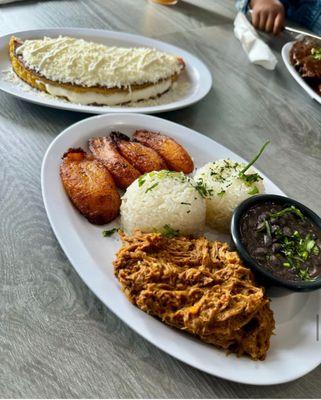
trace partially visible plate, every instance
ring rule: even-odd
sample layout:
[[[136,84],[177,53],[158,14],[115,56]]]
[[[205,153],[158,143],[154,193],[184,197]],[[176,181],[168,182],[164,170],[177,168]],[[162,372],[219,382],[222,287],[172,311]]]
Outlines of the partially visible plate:
[[[296,41],[292,41],[292,42],[287,43],[283,46],[282,51],[282,57],[285,64],[288,70],[292,76],[297,82],[307,93],[311,98],[315,100],[319,103],[321,104],[321,98],[304,80],[293,66],[291,63],[290,58],[290,52],[292,47],[295,42]]]
[[[317,341],[317,314],[321,314],[320,292],[304,293],[293,293],[277,297],[273,294],[271,306],[274,311],[276,320],[276,335],[272,337],[270,350],[265,361],[253,361],[245,357],[238,358],[234,355],[226,356],[225,352],[177,330],[170,328],[158,320],[134,307],[122,292],[119,284],[114,276],[112,263],[120,244],[116,236],[108,238],[102,237],[102,230],[119,225],[117,220],[103,227],[91,225],[72,205],[66,195],[59,176],[59,168],[62,154],[70,147],[80,147],[87,148],[87,140],[94,135],[104,135],[113,130],[120,131],[130,135],[137,129],[157,130],[172,137],[181,143],[193,157],[197,168],[207,162],[223,158],[229,158],[239,161],[244,160],[220,144],[186,127],[159,118],[136,114],[110,114],[86,119],[71,126],[61,133],[52,143],[45,154],[42,166],[41,179],[43,199],[50,223],[61,246],[75,269],[86,284],[108,308],[140,335],[164,351],[189,365],[216,376],[242,383],[261,385],[282,383],[298,378],[312,370],[321,363],[321,342]],[[267,193],[285,194],[263,174]]]
[[[0,89],[14,96],[26,101],[50,107],[94,114],[101,114],[114,112],[157,113],[174,110],[186,107],[199,101],[207,95],[212,85],[212,79],[211,74],[208,69],[202,61],[188,52],[182,49],[160,41],[142,36],[127,33],[93,29],[71,28],[52,28],[48,29],[42,29],[16,32],[0,37]],[[12,35],[16,36],[23,39],[41,38],[45,36],[56,37],[60,35],[79,38],[107,45],[111,45],[128,47],[139,46],[152,47],[158,50],[178,55],[182,57],[186,64],[186,68],[178,80],[177,85],[182,85],[186,86],[181,97],[171,101],[169,96],[169,103],[155,105],[131,107],[125,106],[110,107],[106,106],[101,107],[95,106],[78,105],[43,94],[35,90],[27,90],[28,86],[15,83],[7,77],[7,72],[11,67],[8,51],[8,43]],[[162,102],[162,96],[159,101]]]

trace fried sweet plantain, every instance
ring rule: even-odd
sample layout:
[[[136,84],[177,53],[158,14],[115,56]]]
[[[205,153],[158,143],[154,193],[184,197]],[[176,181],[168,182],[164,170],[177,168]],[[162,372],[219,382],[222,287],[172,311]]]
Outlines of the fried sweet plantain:
[[[169,169],[163,159],[156,151],[149,147],[145,147],[142,143],[130,141],[129,137],[119,132],[111,132],[110,136],[112,140],[115,144],[117,148],[121,155],[137,169],[142,173],[147,173],[153,171],[157,171],[165,169]]]
[[[142,174],[135,168],[121,155],[117,149],[116,145],[110,137],[96,137],[89,140],[89,147],[95,158],[102,162],[108,169],[112,175],[115,180],[117,186],[122,189],[125,189]]]
[[[63,161],[60,167],[60,175],[65,189],[70,199],[76,208],[87,218],[89,222],[96,224],[105,224],[116,218],[119,213],[120,205],[120,197],[117,191],[115,184],[111,175],[105,166],[84,151],[80,148],[76,149],[69,149],[63,156]]]
[[[169,169],[187,174],[191,173],[194,169],[194,165],[192,159],[184,148],[173,139],[167,136],[158,133],[145,130],[139,130],[134,133],[134,139],[142,144],[155,150],[165,161]]]

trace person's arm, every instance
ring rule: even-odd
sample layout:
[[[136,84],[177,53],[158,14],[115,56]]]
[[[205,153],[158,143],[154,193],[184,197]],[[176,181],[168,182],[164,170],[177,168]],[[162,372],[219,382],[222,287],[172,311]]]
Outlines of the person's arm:
[[[276,35],[280,33],[284,27],[285,17],[285,12],[283,4],[278,0],[250,0],[250,6],[252,10],[252,23],[255,28],[267,32],[272,33]]]

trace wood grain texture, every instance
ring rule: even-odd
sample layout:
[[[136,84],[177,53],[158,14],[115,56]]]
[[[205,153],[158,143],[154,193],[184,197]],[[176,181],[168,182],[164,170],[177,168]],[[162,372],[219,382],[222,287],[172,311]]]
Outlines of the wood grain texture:
[[[141,338],[117,318],[87,289],[73,269],[60,248],[49,225],[41,198],[40,175],[41,161],[47,147],[60,131],[87,115],[57,110],[29,104],[0,92],[0,240],[1,244],[0,261],[0,397],[135,397],[244,398],[249,397],[278,398],[321,397],[321,367],[293,383],[268,387],[257,387],[232,383],[202,373],[170,357]],[[289,75],[281,61],[273,73],[249,64],[232,32],[232,23],[235,12],[233,0],[199,0],[181,1],[177,7],[164,7],[141,0],[49,0],[45,1],[27,1],[0,7],[0,35],[11,31],[45,27],[74,26],[121,30],[153,36],[185,48],[204,60],[212,72],[215,84],[209,95],[200,103],[186,109],[161,115],[165,118],[184,124],[209,136],[249,159],[268,137],[272,143],[265,157],[259,160],[258,166],[291,196],[303,201],[321,214],[320,194],[321,128],[320,105],[309,99]],[[282,39],[270,41],[279,58]]]

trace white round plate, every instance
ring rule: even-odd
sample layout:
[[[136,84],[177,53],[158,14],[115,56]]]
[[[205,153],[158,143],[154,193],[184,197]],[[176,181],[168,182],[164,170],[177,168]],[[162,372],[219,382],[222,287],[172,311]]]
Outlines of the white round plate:
[[[298,72],[293,66],[291,63],[290,58],[290,52],[292,47],[295,42],[296,41],[292,41],[292,42],[287,43],[283,46],[282,51],[282,57],[285,64],[288,70],[292,76],[303,89],[304,90],[308,93],[308,95],[319,103],[321,103],[321,98],[302,78]]]
[[[71,126],[61,133],[52,143],[45,154],[42,166],[41,178],[43,199],[50,223],[61,246],[75,269],[86,284],[108,308],[139,334],[165,352],[190,365],[208,373],[237,382],[260,385],[275,384],[293,380],[309,372],[321,363],[321,342],[316,340],[316,315],[320,313],[320,292],[306,293],[293,293],[273,298],[271,304],[276,320],[276,335],[272,337],[271,348],[265,361],[253,361],[246,357],[238,358],[234,355],[227,356],[225,352],[177,330],[170,328],[158,320],[134,307],[122,292],[119,284],[114,276],[112,263],[120,243],[116,235],[110,238],[102,238],[102,230],[120,225],[117,220],[104,227],[92,226],[71,204],[64,191],[59,175],[59,168],[62,154],[70,147],[82,147],[86,149],[88,138],[97,135],[105,135],[114,129],[130,135],[137,129],[157,130],[174,138],[186,148],[194,159],[197,168],[207,162],[222,158],[229,158],[244,162],[240,157],[216,142],[188,128],[159,118],[136,114],[111,114],[86,119]],[[263,174],[267,193],[285,194]]]
[[[174,110],[186,107],[199,101],[208,93],[212,85],[212,78],[208,69],[202,61],[188,52],[182,49],[160,41],[142,36],[127,33],[92,29],[70,28],[53,28],[51,29],[42,29],[16,32],[0,37],[0,89],[21,99],[38,104],[50,107],[94,114],[101,114],[114,112],[157,113]],[[188,82],[188,89],[182,97],[175,101],[160,105],[135,107],[121,106],[116,107],[79,105],[65,101],[40,93],[35,90],[25,90],[19,85],[7,79],[7,72],[11,67],[8,51],[8,43],[12,35],[25,39],[41,38],[45,36],[56,37],[60,35],[75,37],[107,45],[128,47],[139,46],[152,47],[158,50],[178,55],[182,57],[186,64],[186,68],[179,79]]]

